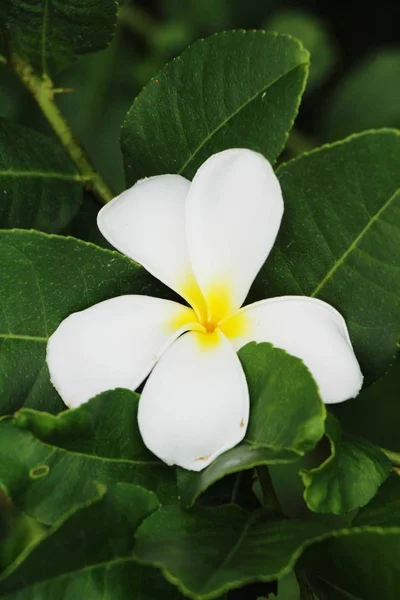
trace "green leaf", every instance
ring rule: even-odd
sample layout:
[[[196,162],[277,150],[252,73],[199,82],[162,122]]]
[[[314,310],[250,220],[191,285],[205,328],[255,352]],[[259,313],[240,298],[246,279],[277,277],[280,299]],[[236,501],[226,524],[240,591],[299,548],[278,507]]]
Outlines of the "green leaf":
[[[400,134],[393,130],[381,130],[352,137],[342,142],[320,148],[289,162],[278,169],[278,176],[282,187],[285,204],[285,213],[277,241],[269,257],[257,277],[250,296],[250,300],[289,294],[317,297],[331,304],[342,313],[347,323],[352,341],[364,375],[368,383],[384,373],[395,354],[400,326],[400,280],[399,276],[400,252]]]
[[[322,463],[318,467],[300,472],[305,488],[304,497],[309,508],[314,512],[325,513],[342,514],[366,505],[375,495],[379,487],[388,476],[391,470],[391,462],[380,449],[365,441],[341,433],[339,422],[330,414],[327,421],[326,432],[329,439],[331,450],[330,456]]]
[[[400,49],[393,48],[379,51],[367,57],[347,74],[329,99],[327,105],[323,111],[322,127],[326,138],[330,140],[335,140],[355,132],[371,128],[385,127],[400,127]]]
[[[127,390],[116,390],[103,393],[77,409],[66,411],[57,416],[26,409],[17,413],[16,417],[0,420],[0,483],[5,487],[13,502],[20,509],[44,524],[53,524],[74,507],[93,497],[94,481],[99,481],[107,485],[123,482],[134,483],[155,491],[162,501],[169,502],[176,497],[175,471],[159,461],[144,446],[137,426],[137,413],[138,395]]]
[[[120,484],[111,488],[105,495],[104,486],[99,486],[100,491],[95,499],[82,506],[80,510],[57,523],[42,541],[27,549],[0,578],[0,595],[5,599],[40,600],[47,597],[56,600],[74,600],[81,597],[92,600],[102,600],[112,591],[112,599],[129,600],[133,597],[139,600],[152,600],[158,597],[156,591],[171,600],[177,598],[175,591],[158,577],[156,572],[136,566],[130,556],[134,532],[142,520],[157,508],[158,502],[155,495],[135,485]]]
[[[74,239],[47,235],[32,231],[13,230],[0,232],[0,287],[2,291],[0,313],[0,414],[9,414],[23,406],[56,412],[65,407],[50,382],[45,357],[47,340],[62,320],[72,313],[86,308],[105,299],[120,295],[133,293],[155,295],[165,294],[165,289],[139,266],[121,255]]]
[[[310,52],[311,61],[309,78],[307,84],[307,92],[312,89],[323,83],[331,73],[335,63],[337,52],[334,40],[330,35],[323,21],[304,10],[295,8],[291,9],[283,9],[274,14],[272,18],[267,21],[267,28],[282,33],[289,34],[301,41],[306,49]]]
[[[140,563],[160,568],[165,578],[178,587],[183,594],[195,599],[204,600],[214,598],[230,589],[237,588],[254,581],[271,581],[282,577],[291,571],[306,546],[329,534],[331,527],[327,522],[309,522],[278,520],[268,511],[248,513],[233,505],[214,508],[197,508],[187,511],[174,507],[163,508],[149,517],[137,530],[134,556]]]
[[[58,145],[44,135],[0,119],[0,228],[34,228],[49,232],[57,232],[64,228],[79,210],[82,194],[82,185],[78,172]]]
[[[334,407],[334,411],[344,430],[349,433],[360,436],[380,446],[400,453],[400,438],[399,433],[400,411],[399,395],[400,381],[400,355],[398,355],[394,363],[387,374],[372,386],[364,390],[355,398]]]
[[[400,572],[398,559],[400,550],[400,477],[392,476],[382,487],[376,498],[366,507],[360,511],[354,522],[355,527],[308,550],[304,559],[308,569],[308,576],[320,600],[396,600],[400,586]]]
[[[297,112],[307,73],[308,53],[298,42],[289,37],[260,31],[228,31],[199,41],[188,49],[177,59],[168,64],[141,92],[130,109],[123,127],[121,140],[127,181],[130,185],[142,177],[165,173],[178,173],[191,178],[202,163],[212,154],[237,145],[262,152],[273,163],[283,148]]]
[[[249,423],[244,442],[220,456],[209,467],[198,473],[180,470],[178,479],[183,505],[191,505],[208,488],[214,483],[229,474],[252,468],[258,465],[293,461],[313,448],[323,435],[326,411],[319,395],[317,386],[309,371],[302,361],[269,344],[250,343],[240,350],[239,355],[248,382],[251,406]]]
[[[70,0],[63,2],[56,0],[32,0],[28,2],[21,0],[6,0],[6,19],[5,26],[8,33],[11,49],[15,56],[20,57],[31,63],[38,73],[45,75],[55,70],[66,67],[77,55],[99,50],[107,46],[115,32],[118,2],[114,0]]]

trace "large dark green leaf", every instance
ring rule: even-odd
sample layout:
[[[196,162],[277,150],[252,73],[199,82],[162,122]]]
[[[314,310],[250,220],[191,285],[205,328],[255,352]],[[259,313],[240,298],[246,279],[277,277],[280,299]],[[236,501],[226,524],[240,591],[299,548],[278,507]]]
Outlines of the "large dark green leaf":
[[[57,232],[64,228],[79,210],[82,194],[82,186],[78,172],[58,145],[42,134],[10,123],[0,119],[0,228],[12,227],[33,228],[50,232]]]
[[[179,173],[191,178],[201,164],[213,153],[232,147],[248,147],[261,152],[273,163],[283,148],[297,112],[307,73],[308,53],[297,41],[286,36],[258,31],[231,31],[218,34],[196,43],[163,69],[139,94],[127,116],[122,133],[122,144],[127,180],[130,185],[141,177],[165,173]]]
[[[332,140],[339,139],[350,134],[371,128],[384,127],[400,127],[400,51],[397,47],[379,51],[365,58],[361,63],[356,65],[338,85],[322,113],[323,118],[321,124],[327,139]]]
[[[167,579],[179,587],[182,593],[192,598],[204,600],[214,598],[226,591],[257,580],[270,581],[280,578],[290,571],[306,546],[329,534],[331,527],[327,522],[309,522],[278,520],[268,511],[248,513],[234,506],[224,506],[213,509],[199,508],[186,511],[177,507],[163,508],[149,517],[137,531],[134,555],[139,562],[160,568]]]
[[[135,564],[129,555],[133,544],[134,531],[143,519],[157,508],[158,503],[155,495],[135,485],[121,484],[111,487],[106,495],[101,485],[98,495],[75,513],[57,523],[44,538],[23,553],[0,578],[0,594],[3,599],[40,600],[47,598],[57,600],[75,600],[79,598],[102,600],[107,596],[116,600],[154,600],[159,597],[171,599],[178,598],[175,590],[161,579],[154,570],[144,569]]]
[[[111,40],[115,30],[118,2],[113,0],[70,0],[66,2],[58,0],[32,0],[28,2],[21,0],[6,0],[6,26],[12,52],[17,56],[27,59],[41,75],[47,74],[53,70],[67,66],[76,55],[92,52],[105,47]]]
[[[319,396],[317,385],[302,361],[269,344],[250,343],[238,353],[245,372],[249,388],[251,407],[249,424],[244,442],[219,457],[208,467],[199,473],[179,471],[179,484],[182,502],[186,505],[192,504],[198,496],[214,483],[226,475],[259,465],[293,461],[314,447],[324,433],[325,408]]]
[[[323,147],[293,160],[279,168],[278,173],[285,201],[285,213],[276,244],[255,282],[251,295],[252,299],[289,294],[298,294],[316,297],[326,301],[338,309],[346,319],[353,344],[368,382],[382,374],[393,359],[400,329],[400,168],[400,134],[394,130],[382,130],[358,135],[333,145]]]
[[[339,422],[330,414],[327,423],[326,432],[330,442],[331,454],[325,461],[316,468],[300,471],[305,487],[304,497],[309,508],[315,512],[324,513],[343,514],[365,505],[373,498],[379,487],[388,476],[391,470],[391,462],[379,448],[365,441],[341,433]]]
[[[305,559],[310,579],[320,600],[397,600],[400,587],[400,569],[399,565],[400,545],[400,477],[392,476],[382,487],[376,498],[366,507],[360,511],[354,522],[355,527],[308,550]]]
[[[387,374],[372,386],[365,390],[356,398],[334,407],[335,413],[339,419],[344,430],[348,432],[362,437],[382,447],[400,453],[400,437],[399,433],[400,411],[399,393],[400,387],[400,355],[398,355],[393,365]]]
[[[167,502],[175,497],[175,471],[159,461],[144,446],[137,426],[137,411],[138,395],[127,390],[117,390],[104,393],[77,409],[66,411],[57,416],[28,409],[19,411],[15,417],[0,421],[0,482],[6,489],[16,506],[42,523],[54,524],[75,506],[93,497],[94,482],[99,481],[107,485],[122,482],[134,483],[155,491],[162,501]]]
[[[74,239],[47,235],[31,231],[12,230],[0,232],[0,284],[1,294],[0,317],[0,414],[8,414],[23,406],[42,409],[52,412],[58,411],[64,406],[50,382],[45,357],[46,346],[48,338],[63,319],[73,312],[81,310],[108,298],[131,293],[157,295],[161,289],[142,268],[119,254]]]

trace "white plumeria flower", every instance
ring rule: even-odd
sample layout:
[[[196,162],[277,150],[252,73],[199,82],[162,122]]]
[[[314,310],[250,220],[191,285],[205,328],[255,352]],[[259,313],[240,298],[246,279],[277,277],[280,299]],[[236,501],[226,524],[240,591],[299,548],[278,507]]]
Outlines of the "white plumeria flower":
[[[114,247],[141,264],[151,273],[183,297],[192,308],[167,300],[145,296],[127,295],[108,300],[65,318],[48,342],[47,359],[52,382],[68,407],[77,407],[99,393],[118,387],[135,390],[151,372],[139,401],[138,422],[145,445],[163,461],[196,471],[202,470],[222,453],[238,444],[244,438],[249,418],[249,393],[244,373],[236,352],[249,341],[267,341],[303,360],[314,376],[324,402],[335,403],[356,396],[362,385],[362,376],[343,317],[327,303],[314,298],[291,296],[269,299],[240,308],[254,279],[273,246],[283,214],[283,201],[279,183],[269,162],[260,154],[247,149],[230,149],[214,155],[201,166],[191,183],[180,175],[155,176],[138,182],[103,208],[98,215],[98,225],[103,235]]]

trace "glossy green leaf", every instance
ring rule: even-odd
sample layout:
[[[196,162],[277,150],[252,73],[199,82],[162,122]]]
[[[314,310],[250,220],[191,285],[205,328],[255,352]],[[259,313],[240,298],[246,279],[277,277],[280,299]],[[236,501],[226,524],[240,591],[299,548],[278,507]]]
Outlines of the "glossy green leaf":
[[[76,55],[93,52],[105,47],[111,40],[115,30],[118,4],[117,0],[70,0],[63,2],[56,0],[32,0],[28,2],[21,0],[5,0],[5,27],[7,31],[10,49],[17,57],[21,57],[31,63],[38,72],[43,75],[68,65]]]
[[[130,185],[142,177],[165,173],[178,173],[191,178],[202,163],[213,153],[232,147],[248,147],[263,153],[273,163],[283,148],[297,112],[307,73],[308,53],[298,42],[289,37],[260,31],[231,31],[218,34],[194,44],[177,59],[168,64],[140,93],[127,115],[122,132],[122,145],[127,181]]]
[[[324,513],[343,514],[365,505],[374,497],[379,487],[388,476],[391,470],[391,462],[379,448],[365,441],[341,433],[339,422],[330,414],[327,420],[326,433],[330,441],[331,455],[318,467],[300,472],[305,488],[304,497],[309,508],[315,512]]]
[[[0,232],[0,287],[2,291],[0,317],[0,414],[9,414],[23,406],[56,412],[65,407],[50,382],[45,357],[47,340],[63,319],[73,312],[81,310],[108,298],[131,293],[158,295],[166,291],[139,266],[119,254],[74,239],[47,235],[31,231],[12,230]]]
[[[365,58],[361,63],[356,65],[339,84],[337,88],[333,93],[322,113],[323,118],[321,123],[326,139],[332,140],[339,139],[349,134],[371,128],[384,127],[400,127],[400,49],[393,48],[379,51]]]
[[[302,42],[304,46],[310,53],[311,61],[309,78],[307,84],[307,92],[324,82],[333,69],[337,53],[335,43],[323,21],[304,10],[293,8],[291,9],[283,9],[274,14],[272,18],[267,21],[267,28],[280,33],[290,34]]]
[[[135,485],[118,484],[105,493],[103,486],[99,486],[100,494],[80,510],[55,524],[44,539],[27,549],[0,578],[0,594],[3,599],[39,600],[46,598],[57,600],[73,600],[80,598],[102,600],[107,596],[116,600],[155,600],[160,593],[169,600],[177,598],[175,590],[161,579],[155,571],[136,566],[130,556],[134,531],[143,519],[157,508],[158,502],[155,495]]]
[[[187,511],[174,507],[163,508],[150,516],[137,530],[133,556],[143,564],[160,568],[166,579],[177,585],[184,595],[199,600],[215,598],[227,590],[240,587],[253,581],[271,581],[280,578],[291,571],[306,546],[329,534],[331,527],[327,522],[309,522],[278,520],[268,511],[248,513],[232,505],[215,508],[198,508]]]
[[[400,437],[399,433],[400,411],[399,393],[400,387],[400,355],[398,355],[394,363],[386,375],[379,380],[372,386],[362,391],[360,395],[354,399],[334,407],[334,411],[345,431],[352,434],[361,436],[379,446],[400,453]]]
[[[317,385],[302,361],[269,344],[250,343],[240,350],[239,355],[248,382],[251,406],[249,423],[244,442],[217,458],[209,467],[198,473],[186,471],[179,471],[179,484],[182,502],[186,505],[191,505],[199,495],[218,480],[229,474],[252,468],[257,465],[292,461],[312,449],[323,435],[326,412],[319,395]]]
[[[5,487],[13,502],[18,508],[45,524],[54,524],[74,507],[93,497],[94,482],[99,481],[107,485],[120,482],[135,483],[156,492],[162,501],[167,502],[175,497],[175,471],[159,461],[144,446],[137,426],[137,411],[138,395],[127,390],[114,390],[100,395],[77,409],[66,411],[57,416],[27,409],[19,411],[15,417],[0,421],[0,483]]]
[[[396,600],[400,587],[399,555],[400,551],[400,477],[392,476],[382,487],[376,498],[366,507],[360,511],[354,522],[354,527],[343,534],[317,545],[309,550],[305,557],[309,577],[315,591],[321,600]]]
[[[0,228],[18,227],[23,228],[33,228],[49,232],[57,232],[64,228],[79,210],[82,196],[82,185],[77,171],[59,145],[40,133],[27,129],[4,120],[0,120]]]
[[[289,162],[277,170],[285,202],[285,212],[278,238],[270,256],[257,277],[250,296],[251,300],[289,294],[317,297],[331,304],[342,313],[347,323],[352,341],[364,375],[368,383],[385,372],[395,353],[400,326],[400,279],[399,274],[400,252],[400,135],[396,130],[381,130],[352,137],[345,141],[323,147]]]

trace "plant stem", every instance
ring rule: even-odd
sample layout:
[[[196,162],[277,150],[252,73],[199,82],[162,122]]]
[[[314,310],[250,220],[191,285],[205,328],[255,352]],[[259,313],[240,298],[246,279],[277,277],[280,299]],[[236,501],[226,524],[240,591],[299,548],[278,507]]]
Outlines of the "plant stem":
[[[70,126],[63,116],[54,100],[55,91],[51,79],[46,75],[39,77],[30,65],[17,58],[10,61],[11,66],[15,71],[24,85],[29,91],[39,106],[43,114],[51,126],[66,151],[80,172],[85,188],[92,193],[101,203],[105,204],[111,200],[115,195],[103,180],[101,176],[95,169],[81,144],[75,137]]]
[[[256,468],[257,475],[260,483],[263,499],[264,506],[268,507],[277,512],[282,514],[283,512],[273,486],[268,467],[264,466],[261,466]]]
[[[380,449],[391,461],[394,467],[400,468],[400,453],[389,450],[381,447]]]
[[[134,33],[146,39],[150,39],[158,29],[158,23],[152,18],[150,14],[148,13],[138,5],[134,3],[130,4],[121,6],[118,14],[119,22],[124,26],[130,29]]]
[[[301,574],[297,571],[295,571],[296,577],[298,582],[300,595],[300,600],[315,600],[314,594]]]

